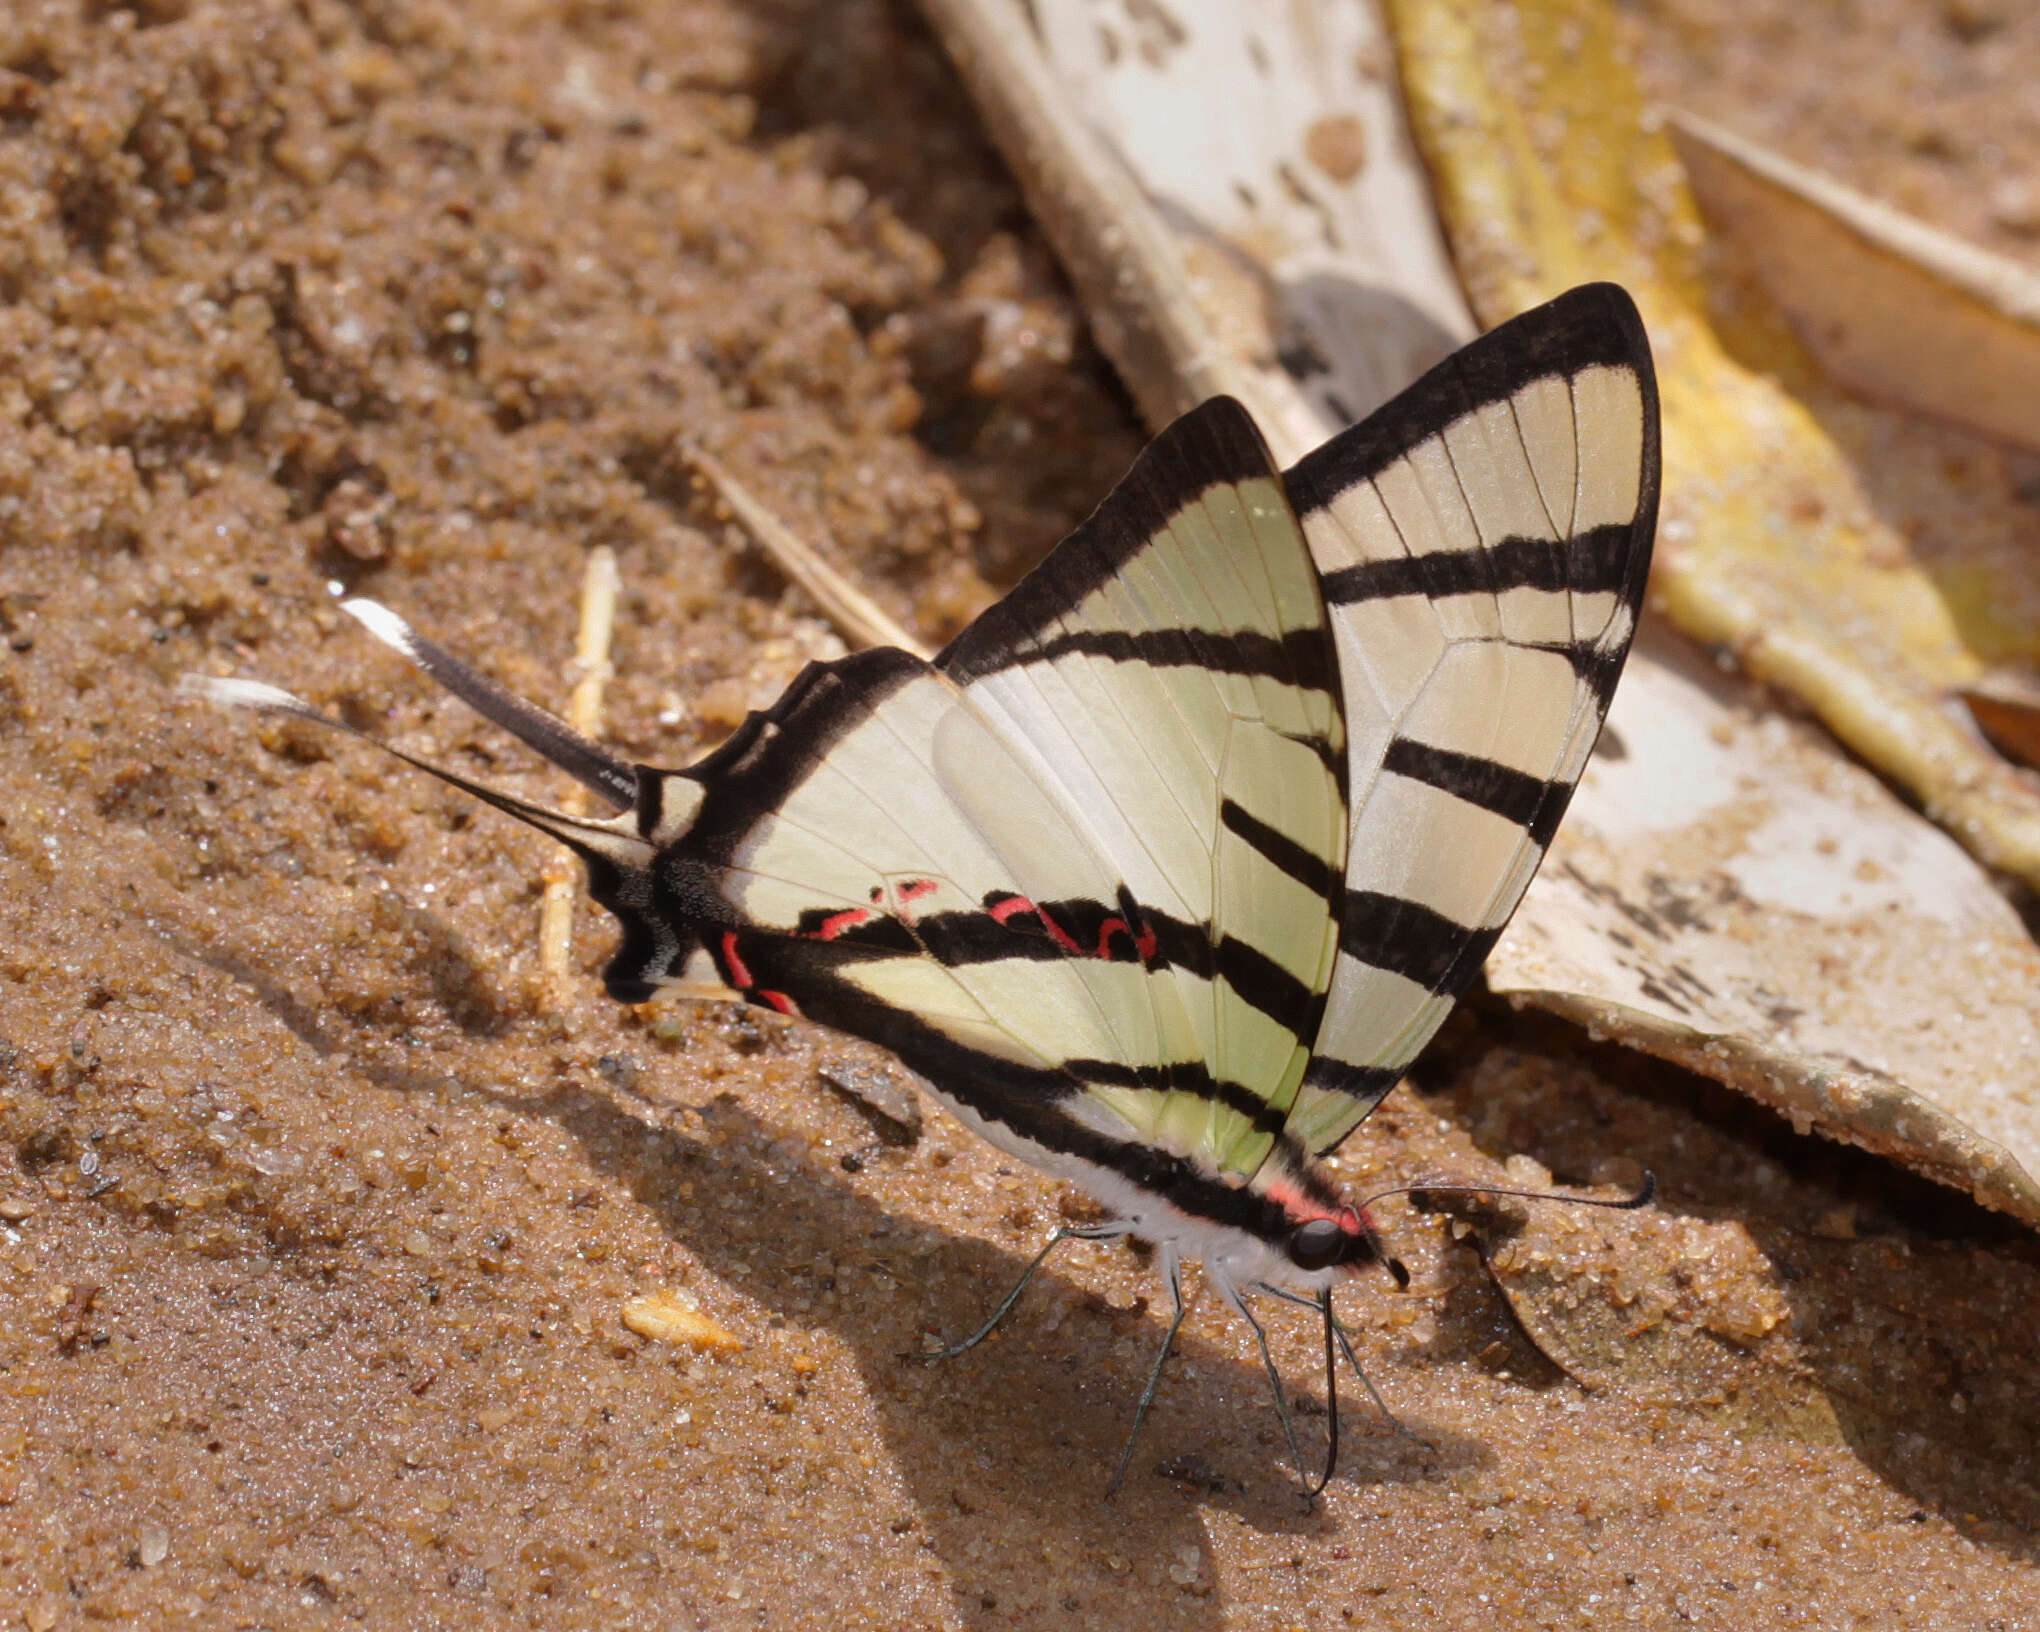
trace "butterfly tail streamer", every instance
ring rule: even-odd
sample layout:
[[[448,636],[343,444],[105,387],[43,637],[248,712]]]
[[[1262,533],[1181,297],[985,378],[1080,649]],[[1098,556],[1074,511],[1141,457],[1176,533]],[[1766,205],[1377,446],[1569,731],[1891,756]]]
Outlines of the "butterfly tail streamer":
[[[523,699],[423,635],[389,607],[368,598],[356,597],[341,601],[341,607],[369,632],[415,665],[448,692],[563,771],[619,812],[635,809],[640,791],[637,771],[560,718]]]
[[[358,729],[274,685],[240,678],[185,674],[178,679],[178,693],[223,707],[293,718],[355,738],[400,761],[466,793],[561,842],[586,859],[595,858],[627,871],[645,868],[653,857],[654,848],[632,832],[622,830],[611,821],[592,819],[554,810],[479,782]]]

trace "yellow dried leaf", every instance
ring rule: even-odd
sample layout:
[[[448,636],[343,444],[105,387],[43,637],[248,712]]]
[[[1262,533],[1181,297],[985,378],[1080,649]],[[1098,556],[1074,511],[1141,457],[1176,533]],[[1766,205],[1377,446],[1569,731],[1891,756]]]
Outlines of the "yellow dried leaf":
[[[2040,768],[2040,685],[2024,674],[1990,674],[1961,692],[1961,697],[1978,726],[2002,754],[2029,766]]]
[[[1624,282],[1643,311],[1658,359],[1664,423],[1664,494],[1654,599],[1688,634],[1731,650],[1750,674],[1802,696],[1837,736],[1920,799],[1928,812],[1986,864],[2040,884],[2040,793],[1949,710],[1945,701],[1983,669],[1935,580],[1865,496],[1847,453],[1788,387],[1816,379],[1814,367],[1783,324],[1756,316],[1726,335],[1710,320],[1698,258],[1705,237],[1681,168],[1665,136],[1646,119],[1634,79],[1618,48],[1612,11],[1598,0],[1565,0],[1524,7],[1507,0],[1388,0],[1411,116],[1474,307],[1490,324],[1590,278]]]
[[[1963,424],[2029,448],[2040,448],[2040,273],[1952,237],[1695,114],[1674,111],[1668,118],[1674,144],[1717,241],[1734,250],[1833,376],[1868,395]]]

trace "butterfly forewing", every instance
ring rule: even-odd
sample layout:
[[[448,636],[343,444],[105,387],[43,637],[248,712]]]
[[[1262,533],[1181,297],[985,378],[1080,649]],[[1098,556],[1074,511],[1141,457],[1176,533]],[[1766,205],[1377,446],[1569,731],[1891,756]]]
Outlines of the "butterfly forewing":
[[[638,974],[646,984],[706,973],[752,1001],[833,1024],[891,1047],[994,1137],[1028,1154],[1071,1152],[1126,1172],[1178,1157],[1212,1179],[1247,1180],[1275,1143],[1306,1066],[1337,948],[1336,902],[1345,859],[1344,743],[1331,635],[1307,546],[1258,433],[1236,403],[1215,402],[1160,437],[1097,514],[932,664],[886,650],[816,667],[718,753],[659,791],[688,817],[658,854],[649,917],[695,926],[699,950]]]
[[[1289,1131],[1311,1151],[1329,1150],[1368,1113],[1430,1038],[1485,957],[1527,887],[1596,739],[1640,609],[1656,517],[1657,422],[1649,350],[1633,305],[1620,290],[1603,284],[1577,290],[1477,340],[1373,416],[1307,457],[1285,478],[1323,578],[1348,710],[1352,839],[1340,915],[1340,953],[1310,1074],[1289,1118]]]
[[[837,739],[774,810],[759,817],[719,874],[719,889],[744,927],[734,946],[753,990],[770,978],[798,1010],[828,1020],[839,1003],[875,1001],[936,1029],[962,1047],[1058,1073],[1068,1059],[1099,1058],[1151,1062],[1167,1057],[1144,969],[1134,961],[1033,959],[1034,945],[990,915],[983,903],[1012,894],[1014,876],[1002,846],[1038,845],[1055,858],[1062,891],[1082,899],[1113,898],[1119,882],[1065,801],[1020,762],[1009,743],[970,714],[953,683],[912,659],[899,663],[864,719]],[[999,829],[979,825],[952,801],[942,759],[960,754],[981,786],[998,789]]]
[[[1033,755],[1043,777],[1068,793],[1100,852],[1117,864],[1139,921],[1127,926],[1128,945],[1155,974],[1157,1011],[1188,1024],[1189,1048],[1166,1057],[1163,1079],[1118,1088],[1093,1069],[1094,1093],[1149,1140],[1240,1178],[1251,1176],[1273,1144],[1307,1062],[1337,941],[1332,911],[1345,843],[1342,724],[1329,632],[1308,551],[1257,432],[1237,404],[1219,400],[1179,422],[1114,497],[1033,576],[937,660],[962,683],[970,705]],[[1054,851],[1012,846],[1007,857],[1031,901],[1056,887]],[[1000,791],[959,767],[953,795],[987,831],[998,828]]]

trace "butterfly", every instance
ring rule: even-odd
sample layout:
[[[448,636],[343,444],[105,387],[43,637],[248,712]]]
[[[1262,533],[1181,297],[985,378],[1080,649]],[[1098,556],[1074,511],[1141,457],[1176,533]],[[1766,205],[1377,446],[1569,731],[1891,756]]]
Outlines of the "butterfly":
[[[1332,1407],[1328,1480],[1337,1447],[1334,1286],[1386,1256],[1365,1208],[1343,1197],[1321,1163],[1404,1074],[1481,964],[1528,886],[1593,748],[1636,627],[1655,533],[1659,452],[1655,383],[1645,329],[1626,292],[1587,285],[1495,328],[1284,472],[1237,401],[1210,399],[1159,434],[1091,517],[931,661],[885,647],[814,665],[700,762],[679,771],[627,763],[469,667],[375,601],[343,603],[373,633],[607,803],[606,818],[552,811],[391,748],[391,752],[565,843],[585,862],[591,892],[621,923],[607,990],[632,1003],[665,991],[720,995],[836,1028],[887,1047],[961,1120],[996,1146],[1090,1193],[1109,1220],[1056,1234],[1027,1274],[1064,1238],[1135,1236],[1154,1244],[1175,1312],[1134,1419],[1137,1435],[1185,1310],[1179,1269],[1188,1258],[1256,1334],[1281,1409],[1282,1387],[1248,1296],[1272,1291],[1321,1310]],[[186,677],[213,700],[338,724],[287,693],[252,681]]]

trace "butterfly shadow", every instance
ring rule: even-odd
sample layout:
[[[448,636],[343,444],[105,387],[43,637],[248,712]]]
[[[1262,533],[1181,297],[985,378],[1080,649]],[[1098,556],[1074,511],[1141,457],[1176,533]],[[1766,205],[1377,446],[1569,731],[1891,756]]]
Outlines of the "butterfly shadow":
[[[1464,1121],[1493,1156],[1525,1151],[1563,1179],[1582,1177],[1612,1148],[1660,1175],[1659,1211],[1744,1232],[1770,1269],[1765,1280],[1790,1314],[1779,1330],[1791,1341],[1789,1367],[1724,1353],[1726,1390],[1748,1398],[1748,1434],[1837,1443],[1915,1506],[1911,1523],[1937,1513],[1982,1545],[2026,1562],[2040,1561],[2040,1502],[2031,1473],[2040,1460],[2040,1257],[2026,1228],[1887,1160],[1793,1130],[1785,1118],[1707,1079],[1608,1045],[1584,1046],[1549,1023],[1488,1007],[1481,1018],[1503,1048],[1564,1063],[1501,1124],[1484,1120],[1466,1069],[1431,1105]],[[1462,1329],[1472,1333],[1506,1303],[1476,1262],[1466,1271]],[[1631,1364],[1624,1387],[1699,1412],[1681,1393],[1681,1375]]]
[[[1085,1288],[1078,1253],[1126,1249],[1072,1246],[1062,1268],[1045,1266],[999,1332],[965,1355],[931,1366],[918,1357],[931,1326],[950,1334],[971,1330],[1026,1269],[1027,1258],[882,1209],[839,1169],[795,1152],[798,1142],[727,1098],[708,1107],[705,1137],[645,1124],[599,1094],[573,1090],[552,1102],[552,1115],[708,1269],[755,1300],[772,1323],[830,1334],[849,1349],[913,1509],[911,1521],[943,1563],[966,1625],[1007,1625],[1103,1605],[1136,1582],[1179,1594],[1181,1626],[1220,1625],[1224,1606],[1214,1590],[1209,1509],[1280,1545],[1340,1532],[1340,1493],[1367,1485],[1435,1480],[1483,1454],[1470,1442],[1418,1443],[1389,1431],[1363,1400],[1344,1399],[1340,1468],[1329,1497],[1313,1509],[1303,1503],[1283,1448],[1264,1374],[1245,1348],[1222,1348],[1206,1338],[1216,1302],[1206,1299],[1184,1326],[1121,1490],[1107,1497],[1148,1365],[1164,1331],[1166,1308],[1114,1308]],[[1308,1456],[1324,1446],[1321,1378],[1286,1377]],[[715,1189],[784,1196],[784,1209],[762,1235],[715,1203]],[[693,1200],[679,1198],[675,1167],[697,1175]],[[1033,1604],[1012,1602],[1015,1581],[1049,1594]]]
[[[1118,1246],[1069,1245],[1039,1273],[998,1332],[966,1355],[932,1366],[917,1358],[931,1335],[972,1331],[1027,1267],[1027,1256],[886,1210],[837,1165],[804,1154],[806,1143],[725,1096],[694,1112],[635,1094],[569,1087],[533,1094],[506,1093],[404,1061],[202,932],[156,926],[175,949],[235,980],[321,1057],[339,1057],[381,1088],[426,1096],[463,1092],[553,1120],[577,1141],[590,1165],[621,1184],[706,1271],[754,1302],[767,1324],[827,1333],[848,1349],[911,1507],[906,1520],[942,1562],[964,1625],[1058,1624],[1074,1610],[1120,1598],[1137,1584],[1174,1596],[1179,1626],[1220,1626],[1225,1604],[1214,1588],[1212,1515],[1224,1515],[1259,1539],[1279,1568],[1345,1530],[1341,1498],[1377,1485],[1437,1481],[1488,1457],[1483,1446],[1414,1419],[1421,1443],[1385,1426],[1349,1375],[1341,1376],[1341,1455],[1332,1488],[1314,1509],[1303,1504],[1252,1343],[1212,1297],[1198,1300],[1181,1332],[1120,1491],[1107,1495],[1168,1310],[1156,1278],[1146,1301],[1114,1308],[1086,1280]],[[1306,1457],[1322,1454],[1325,1426],[1322,1379],[1295,1357],[1314,1353],[1313,1315],[1261,1302],[1263,1318],[1291,1356],[1284,1378]],[[799,1411],[800,1382],[775,1374],[756,1379],[782,1410]],[[1055,1593],[1031,1605],[1013,1602],[1013,1582],[1052,1584]],[[757,1228],[762,1196],[770,1228]]]

